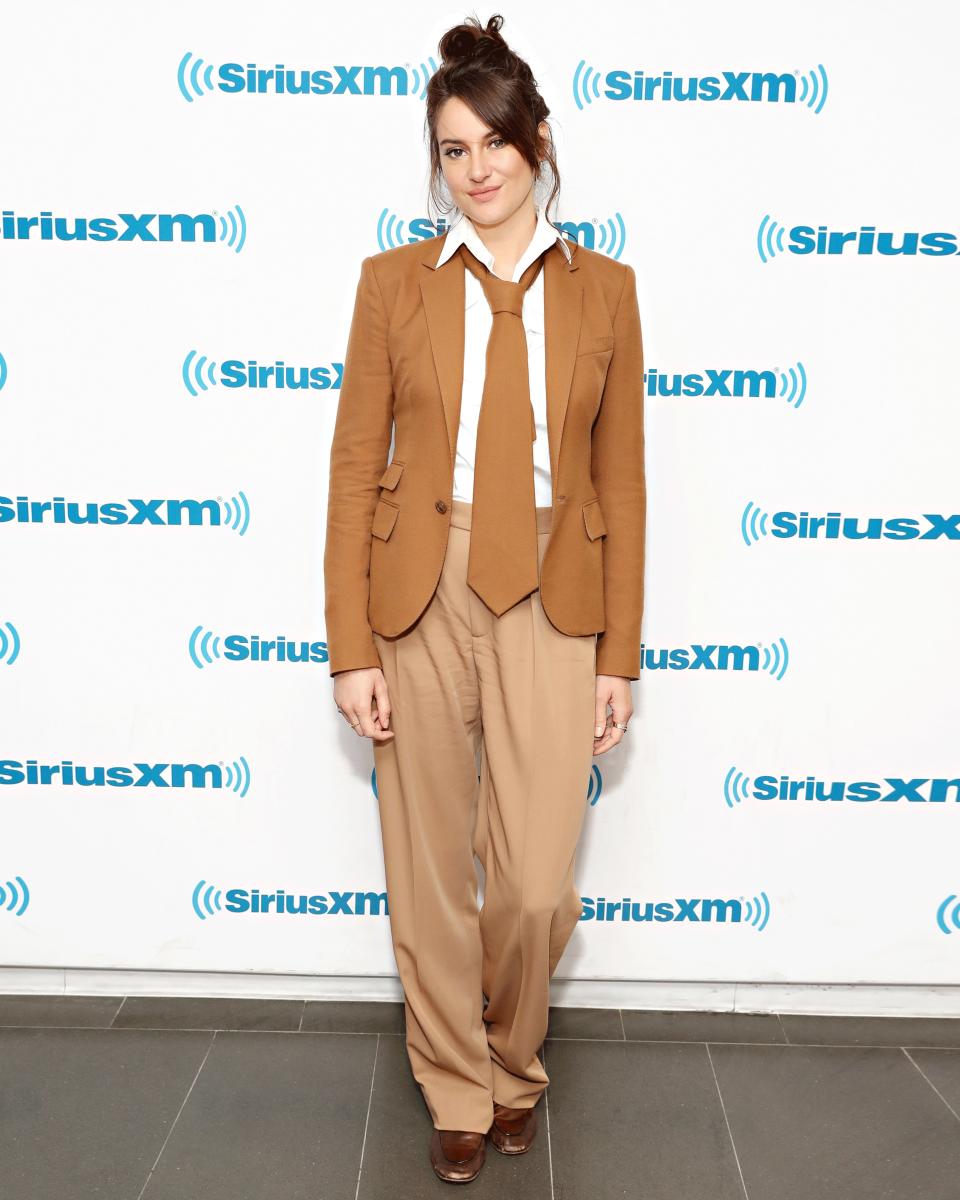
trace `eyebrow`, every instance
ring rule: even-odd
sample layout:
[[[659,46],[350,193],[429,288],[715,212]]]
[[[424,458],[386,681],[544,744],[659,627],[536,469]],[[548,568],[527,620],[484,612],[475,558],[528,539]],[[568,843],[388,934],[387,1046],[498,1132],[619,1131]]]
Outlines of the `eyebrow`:
[[[440,141],[438,145],[455,144],[461,144],[466,145],[467,143],[464,139],[452,138],[447,138]],[[497,136],[496,131],[488,130],[480,140],[484,140],[492,136]]]

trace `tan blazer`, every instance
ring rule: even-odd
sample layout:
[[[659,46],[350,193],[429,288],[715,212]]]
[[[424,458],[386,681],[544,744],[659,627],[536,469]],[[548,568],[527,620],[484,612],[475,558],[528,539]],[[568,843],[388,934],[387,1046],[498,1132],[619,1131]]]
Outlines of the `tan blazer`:
[[[426,608],[439,580],[448,538],[464,357],[465,267],[458,254],[436,269],[445,234],[373,254],[362,261],[331,450],[325,554],[325,607],[330,673],[381,665],[370,630],[389,637],[406,631]],[[547,251],[543,270],[548,440],[552,473],[552,526],[541,566],[540,591],[544,610],[555,628],[572,636],[598,633],[597,672],[639,679],[645,538],[644,404],[642,339],[634,268],[572,242],[570,264],[558,245]],[[395,422],[394,458],[386,463]]]

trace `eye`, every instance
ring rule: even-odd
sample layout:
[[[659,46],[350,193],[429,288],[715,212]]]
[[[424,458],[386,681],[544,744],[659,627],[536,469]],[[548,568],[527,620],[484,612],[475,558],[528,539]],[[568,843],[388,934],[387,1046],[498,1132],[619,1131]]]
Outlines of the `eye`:
[[[451,147],[443,153],[447,157],[459,157],[457,152],[463,149],[460,147]],[[506,140],[500,136],[490,139],[491,144],[495,143],[506,144]]]

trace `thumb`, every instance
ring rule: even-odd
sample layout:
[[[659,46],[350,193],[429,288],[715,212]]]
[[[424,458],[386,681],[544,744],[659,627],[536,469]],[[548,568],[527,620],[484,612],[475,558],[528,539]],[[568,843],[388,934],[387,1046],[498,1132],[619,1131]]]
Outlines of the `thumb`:
[[[602,696],[598,696],[596,700],[595,711],[595,737],[599,738],[603,734],[606,727],[606,712],[607,702]]]
[[[391,708],[388,689],[384,679],[378,678],[374,684],[374,694],[376,701],[380,722],[383,729],[389,728],[389,723],[391,712]]]

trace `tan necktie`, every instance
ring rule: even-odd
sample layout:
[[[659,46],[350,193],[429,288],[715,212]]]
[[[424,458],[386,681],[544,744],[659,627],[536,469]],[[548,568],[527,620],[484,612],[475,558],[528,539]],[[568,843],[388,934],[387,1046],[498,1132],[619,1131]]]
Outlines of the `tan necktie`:
[[[481,264],[464,243],[459,249],[465,265],[481,283],[492,314],[492,326],[487,346],[485,376],[478,422],[467,580],[469,585],[498,617],[539,586],[537,532],[532,444],[537,434],[530,395],[526,336],[522,316],[523,297],[543,266],[543,253],[526,268],[517,282],[501,279]]]

